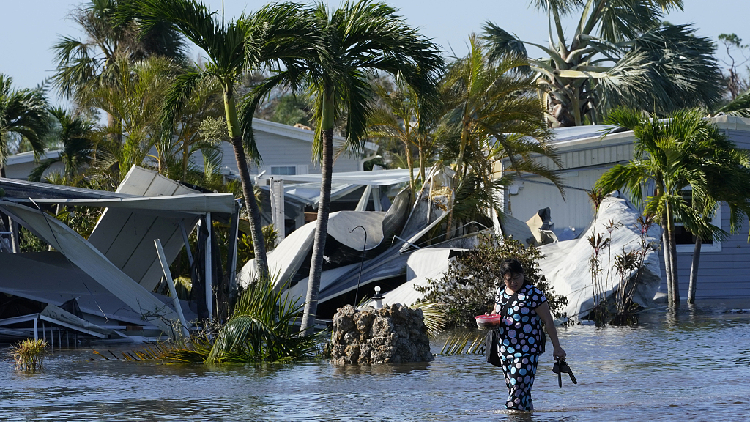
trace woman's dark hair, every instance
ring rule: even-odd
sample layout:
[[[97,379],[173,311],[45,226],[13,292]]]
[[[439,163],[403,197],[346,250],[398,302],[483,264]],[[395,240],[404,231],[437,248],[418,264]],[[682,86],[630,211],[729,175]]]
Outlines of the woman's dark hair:
[[[524,272],[522,265],[517,259],[511,259],[513,258],[507,259],[502,262],[500,266],[501,278],[502,276],[503,280],[506,274],[511,274],[511,276],[518,274],[523,274]]]

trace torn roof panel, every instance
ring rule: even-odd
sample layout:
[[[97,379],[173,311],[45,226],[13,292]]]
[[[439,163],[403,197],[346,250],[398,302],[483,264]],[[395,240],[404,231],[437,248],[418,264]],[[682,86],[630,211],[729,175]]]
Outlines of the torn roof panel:
[[[169,332],[170,328],[166,321],[179,319],[176,312],[166,304],[157,299],[149,292],[114,265],[100,252],[78,234],[58,220],[47,215],[43,212],[17,204],[5,201],[0,201],[0,209],[11,216],[38,235],[56,249],[64,254],[66,258],[136,312],[140,314],[143,319],[150,321],[165,332]]]
[[[230,213],[234,211],[234,198],[232,194],[204,194],[188,188],[153,171],[133,166],[118,188],[118,192],[139,195],[147,195],[111,202],[101,217],[89,238],[89,242],[100,251],[115,265],[150,292],[160,282],[162,270],[154,244],[154,239],[160,239],[168,262],[173,262],[184,244],[180,226],[181,222],[188,234],[193,229],[200,215],[189,212],[201,213],[208,212]],[[170,196],[176,193],[184,193],[178,196]],[[152,211],[145,214],[144,210]]]
[[[64,255],[58,252],[38,252],[34,253],[0,253],[0,266],[3,270],[3,277],[0,277],[0,291],[12,295],[59,306],[72,299],[76,299],[82,312],[102,318],[140,325],[144,322],[141,315],[132,309],[84,272],[66,259]],[[182,307],[189,321],[198,317],[189,308],[187,302],[183,301]],[[171,298],[151,293],[151,295],[164,303],[169,303]]]
[[[0,187],[4,190],[6,195],[3,199],[15,198],[18,199],[27,199],[30,197],[36,200],[45,199],[111,199],[132,197],[129,195],[106,191],[78,188],[62,185],[55,185],[47,183],[25,181],[16,179],[0,178]]]
[[[58,204],[68,206],[84,206],[128,209],[143,213],[171,215],[175,212],[194,213],[214,212],[219,213],[232,213],[235,199],[231,193],[194,193],[175,196],[139,197],[130,196],[119,198],[83,199],[40,199],[32,198],[37,204]],[[26,198],[14,198],[7,194],[9,200],[20,203],[32,203]]]

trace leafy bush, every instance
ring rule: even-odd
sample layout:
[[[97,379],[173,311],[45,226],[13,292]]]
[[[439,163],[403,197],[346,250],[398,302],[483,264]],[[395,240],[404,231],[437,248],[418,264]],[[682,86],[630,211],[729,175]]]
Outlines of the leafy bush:
[[[535,246],[525,247],[521,242],[509,238],[502,241],[495,236],[482,236],[478,248],[466,252],[457,257],[443,277],[436,280],[428,280],[428,285],[424,287],[415,287],[418,291],[426,293],[422,301],[441,303],[446,309],[447,326],[460,326],[475,327],[475,316],[489,312],[493,309],[496,284],[501,282],[501,264],[505,259],[514,258],[521,262],[527,283],[531,283],[543,291],[548,298],[550,309],[555,317],[562,317],[561,311],[567,304],[567,297],[560,295],[555,295],[552,288],[540,272],[537,262],[543,257]]]

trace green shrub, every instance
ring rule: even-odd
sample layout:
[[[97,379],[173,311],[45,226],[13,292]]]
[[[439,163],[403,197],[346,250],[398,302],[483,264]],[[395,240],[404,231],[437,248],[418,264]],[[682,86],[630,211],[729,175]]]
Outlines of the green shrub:
[[[501,242],[496,236],[482,236],[477,248],[462,254],[456,258],[442,278],[428,281],[428,285],[424,287],[415,287],[418,291],[426,293],[422,301],[440,303],[445,307],[447,326],[476,327],[475,316],[489,312],[493,309],[496,287],[495,283],[501,280],[500,264],[506,259],[514,258],[520,261],[524,269],[526,281],[534,285],[543,291],[548,299],[551,311],[555,317],[562,317],[561,311],[567,304],[567,297],[560,295],[555,295],[551,286],[540,272],[537,262],[543,257],[535,246],[526,247],[519,241],[508,238]]]

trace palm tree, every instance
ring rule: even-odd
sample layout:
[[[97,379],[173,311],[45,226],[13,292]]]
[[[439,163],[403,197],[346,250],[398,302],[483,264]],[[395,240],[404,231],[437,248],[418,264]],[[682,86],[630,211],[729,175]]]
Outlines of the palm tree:
[[[15,90],[12,85],[12,78],[0,73],[0,177],[6,177],[5,165],[7,157],[11,151],[11,143],[19,144],[23,141],[28,142],[36,155],[42,154],[44,148],[43,136],[49,131],[49,121],[47,109],[47,103],[41,88],[33,90],[27,89]],[[0,213],[0,226],[5,226],[6,230],[10,228],[10,220]]]
[[[23,89],[19,90],[13,89],[12,78],[0,73],[0,177],[6,177],[5,167],[6,159],[9,154],[11,142],[28,141],[35,154],[41,154],[44,150],[43,136],[49,131],[49,117],[47,109],[47,102],[41,89]]]
[[[93,106],[86,101],[92,98],[92,91],[99,90],[119,82],[123,76],[118,64],[125,62],[132,63],[154,56],[166,57],[178,64],[184,64],[186,60],[186,45],[181,35],[165,22],[155,23],[143,31],[141,26],[132,16],[118,21],[118,10],[129,1],[123,0],[91,0],[76,8],[72,14],[72,19],[83,31],[85,38],[81,39],[64,36],[52,47],[56,55],[57,67],[51,81],[63,97],[73,99],[78,107],[87,108]],[[107,112],[108,126],[112,143],[121,143],[123,131],[122,122]],[[115,184],[120,176],[115,170],[114,174]]]
[[[64,164],[63,179],[68,185],[75,186],[78,178],[84,169],[94,161],[93,123],[78,116],[73,116],[61,107],[50,109],[50,114],[56,119],[59,125],[59,129],[57,141],[62,146],[59,158],[46,159],[29,174],[29,181],[39,181],[45,171],[58,161]]]
[[[537,77],[547,108],[548,118],[552,126],[577,126],[587,122],[598,123],[609,108],[619,105],[644,108],[648,111],[663,114],[685,107],[707,107],[720,100],[722,93],[722,76],[713,54],[715,47],[710,39],[696,36],[693,28],[687,25],[672,25],[662,22],[664,14],[683,5],[683,0],[536,0],[531,4],[547,13],[549,24],[549,46],[522,41],[491,22],[485,24],[486,38],[493,44],[493,55],[510,52],[526,57],[526,45],[538,47],[547,57],[528,61]],[[574,33],[566,36],[562,21],[563,16],[581,13]]]
[[[121,58],[115,61],[118,72],[112,76],[107,84],[98,84],[80,92],[80,98],[87,104],[105,111],[118,122],[116,134],[123,134],[121,140],[119,136],[99,143],[98,147],[108,152],[109,160],[102,161],[111,168],[111,174],[115,184],[119,183],[119,177],[125,174],[134,165],[143,165],[151,148],[155,146],[157,153],[155,159],[157,168],[161,173],[165,173],[166,152],[159,141],[161,133],[159,117],[163,100],[180,69],[169,59],[158,57],[152,57],[134,62]]]
[[[314,100],[315,136],[313,155],[321,162],[322,174],[321,191],[305,307],[301,325],[301,332],[311,332],[315,319],[330,205],[330,195],[334,149],[333,143],[334,129],[338,121],[343,124],[348,148],[357,151],[362,149],[365,137],[367,117],[372,113],[371,100],[374,95],[369,78],[375,71],[401,79],[426,99],[435,94],[436,72],[443,63],[436,44],[421,35],[398,15],[395,9],[383,3],[362,0],[354,2],[344,2],[338,9],[330,11],[325,5],[319,4],[312,10],[309,19],[316,32],[309,49],[309,54],[304,54],[301,62],[287,64],[284,70],[271,77],[255,91],[257,100],[275,86],[286,84],[296,87],[305,84]],[[305,39],[298,37],[300,48]]]
[[[253,193],[253,186],[249,171],[248,157],[258,162],[260,158],[255,145],[252,130],[252,101],[244,102],[238,112],[235,95],[237,82],[244,72],[259,67],[268,61],[293,59],[301,54],[300,40],[311,40],[309,21],[301,19],[299,6],[291,3],[273,4],[266,6],[254,14],[225,23],[203,5],[193,0],[134,0],[125,4],[121,8],[124,19],[137,18],[146,32],[159,22],[166,22],[205,52],[208,62],[204,67],[179,75],[166,97],[163,108],[163,126],[168,134],[174,126],[175,117],[182,109],[195,88],[205,79],[216,80],[222,88],[226,121],[242,183],[242,189],[252,228],[252,237],[255,253],[255,262],[262,278],[268,276],[266,252],[262,238],[260,212]]]
[[[397,80],[392,88],[385,83],[376,81],[372,86],[377,97],[372,106],[372,112],[367,122],[368,128],[368,135],[373,138],[392,140],[402,143],[404,148],[406,163],[409,170],[410,188],[415,191],[413,148],[417,148],[419,173],[422,183],[425,179],[426,154],[430,144],[429,124],[424,102],[420,102],[418,94],[401,80]]]
[[[659,120],[656,116],[648,117],[633,109],[621,108],[612,111],[605,122],[633,130],[635,137],[635,158],[627,164],[617,165],[604,173],[596,183],[595,189],[605,192],[626,188],[635,204],[640,205],[645,200],[644,214],[658,217],[663,231],[662,238],[665,268],[667,276],[669,306],[679,307],[680,297],[676,261],[675,223],[678,219],[689,232],[697,234],[703,238],[723,235],[721,229],[710,224],[704,216],[709,208],[712,189],[717,189],[715,176],[709,177],[701,166],[707,163],[695,147],[715,135],[709,123],[702,119],[699,110],[678,111],[672,114],[669,119]],[[693,198],[701,198],[694,208],[681,193],[688,187],[693,190]],[[653,194],[647,196],[647,192],[653,187]]]
[[[443,158],[456,160],[456,170],[453,185],[457,196],[459,191],[467,188],[485,197],[477,202],[495,210],[500,214],[500,209],[492,192],[509,182],[509,178],[497,173],[495,163],[507,158],[511,165],[504,171],[533,173],[544,177],[559,185],[559,178],[554,172],[535,161],[532,154],[548,157],[559,165],[557,155],[550,143],[551,133],[544,122],[543,109],[533,92],[534,80],[516,71],[528,62],[514,55],[506,55],[494,61],[490,60],[484,45],[473,34],[469,41],[470,50],[467,56],[452,63],[441,83],[441,92],[447,111],[443,119],[441,131],[448,140],[447,145],[443,152]],[[452,231],[452,220],[454,212],[454,197],[449,198],[448,238]],[[463,193],[464,200],[477,196]]]
[[[119,7],[128,2],[120,0],[90,0],[89,3],[79,6],[72,14],[72,19],[85,33],[86,39],[77,39],[64,35],[53,47],[56,53],[58,65],[52,80],[66,98],[77,98],[78,91],[91,84],[106,84],[108,78],[117,70],[116,61],[123,58],[129,61],[137,61],[153,55],[167,57],[180,63],[185,61],[185,43],[178,33],[164,22],[155,23],[146,31],[139,31],[139,25],[133,18],[117,21],[117,12]]]
[[[703,225],[699,229],[707,227],[714,229],[701,232],[693,232],[695,243],[690,273],[687,302],[694,305],[697,286],[697,281],[700,254],[703,241],[708,238],[718,242],[728,235],[725,231],[712,226],[710,222],[720,202],[726,203],[729,209],[730,223],[730,233],[735,233],[740,229],[743,219],[750,214],[750,152],[737,148],[717,126],[703,121],[705,134],[690,145],[691,150],[690,155],[692,159],[690,166],[703,173],[710,190],[703,196],[692,192],[691,199],[693,207],[704,220]]]

